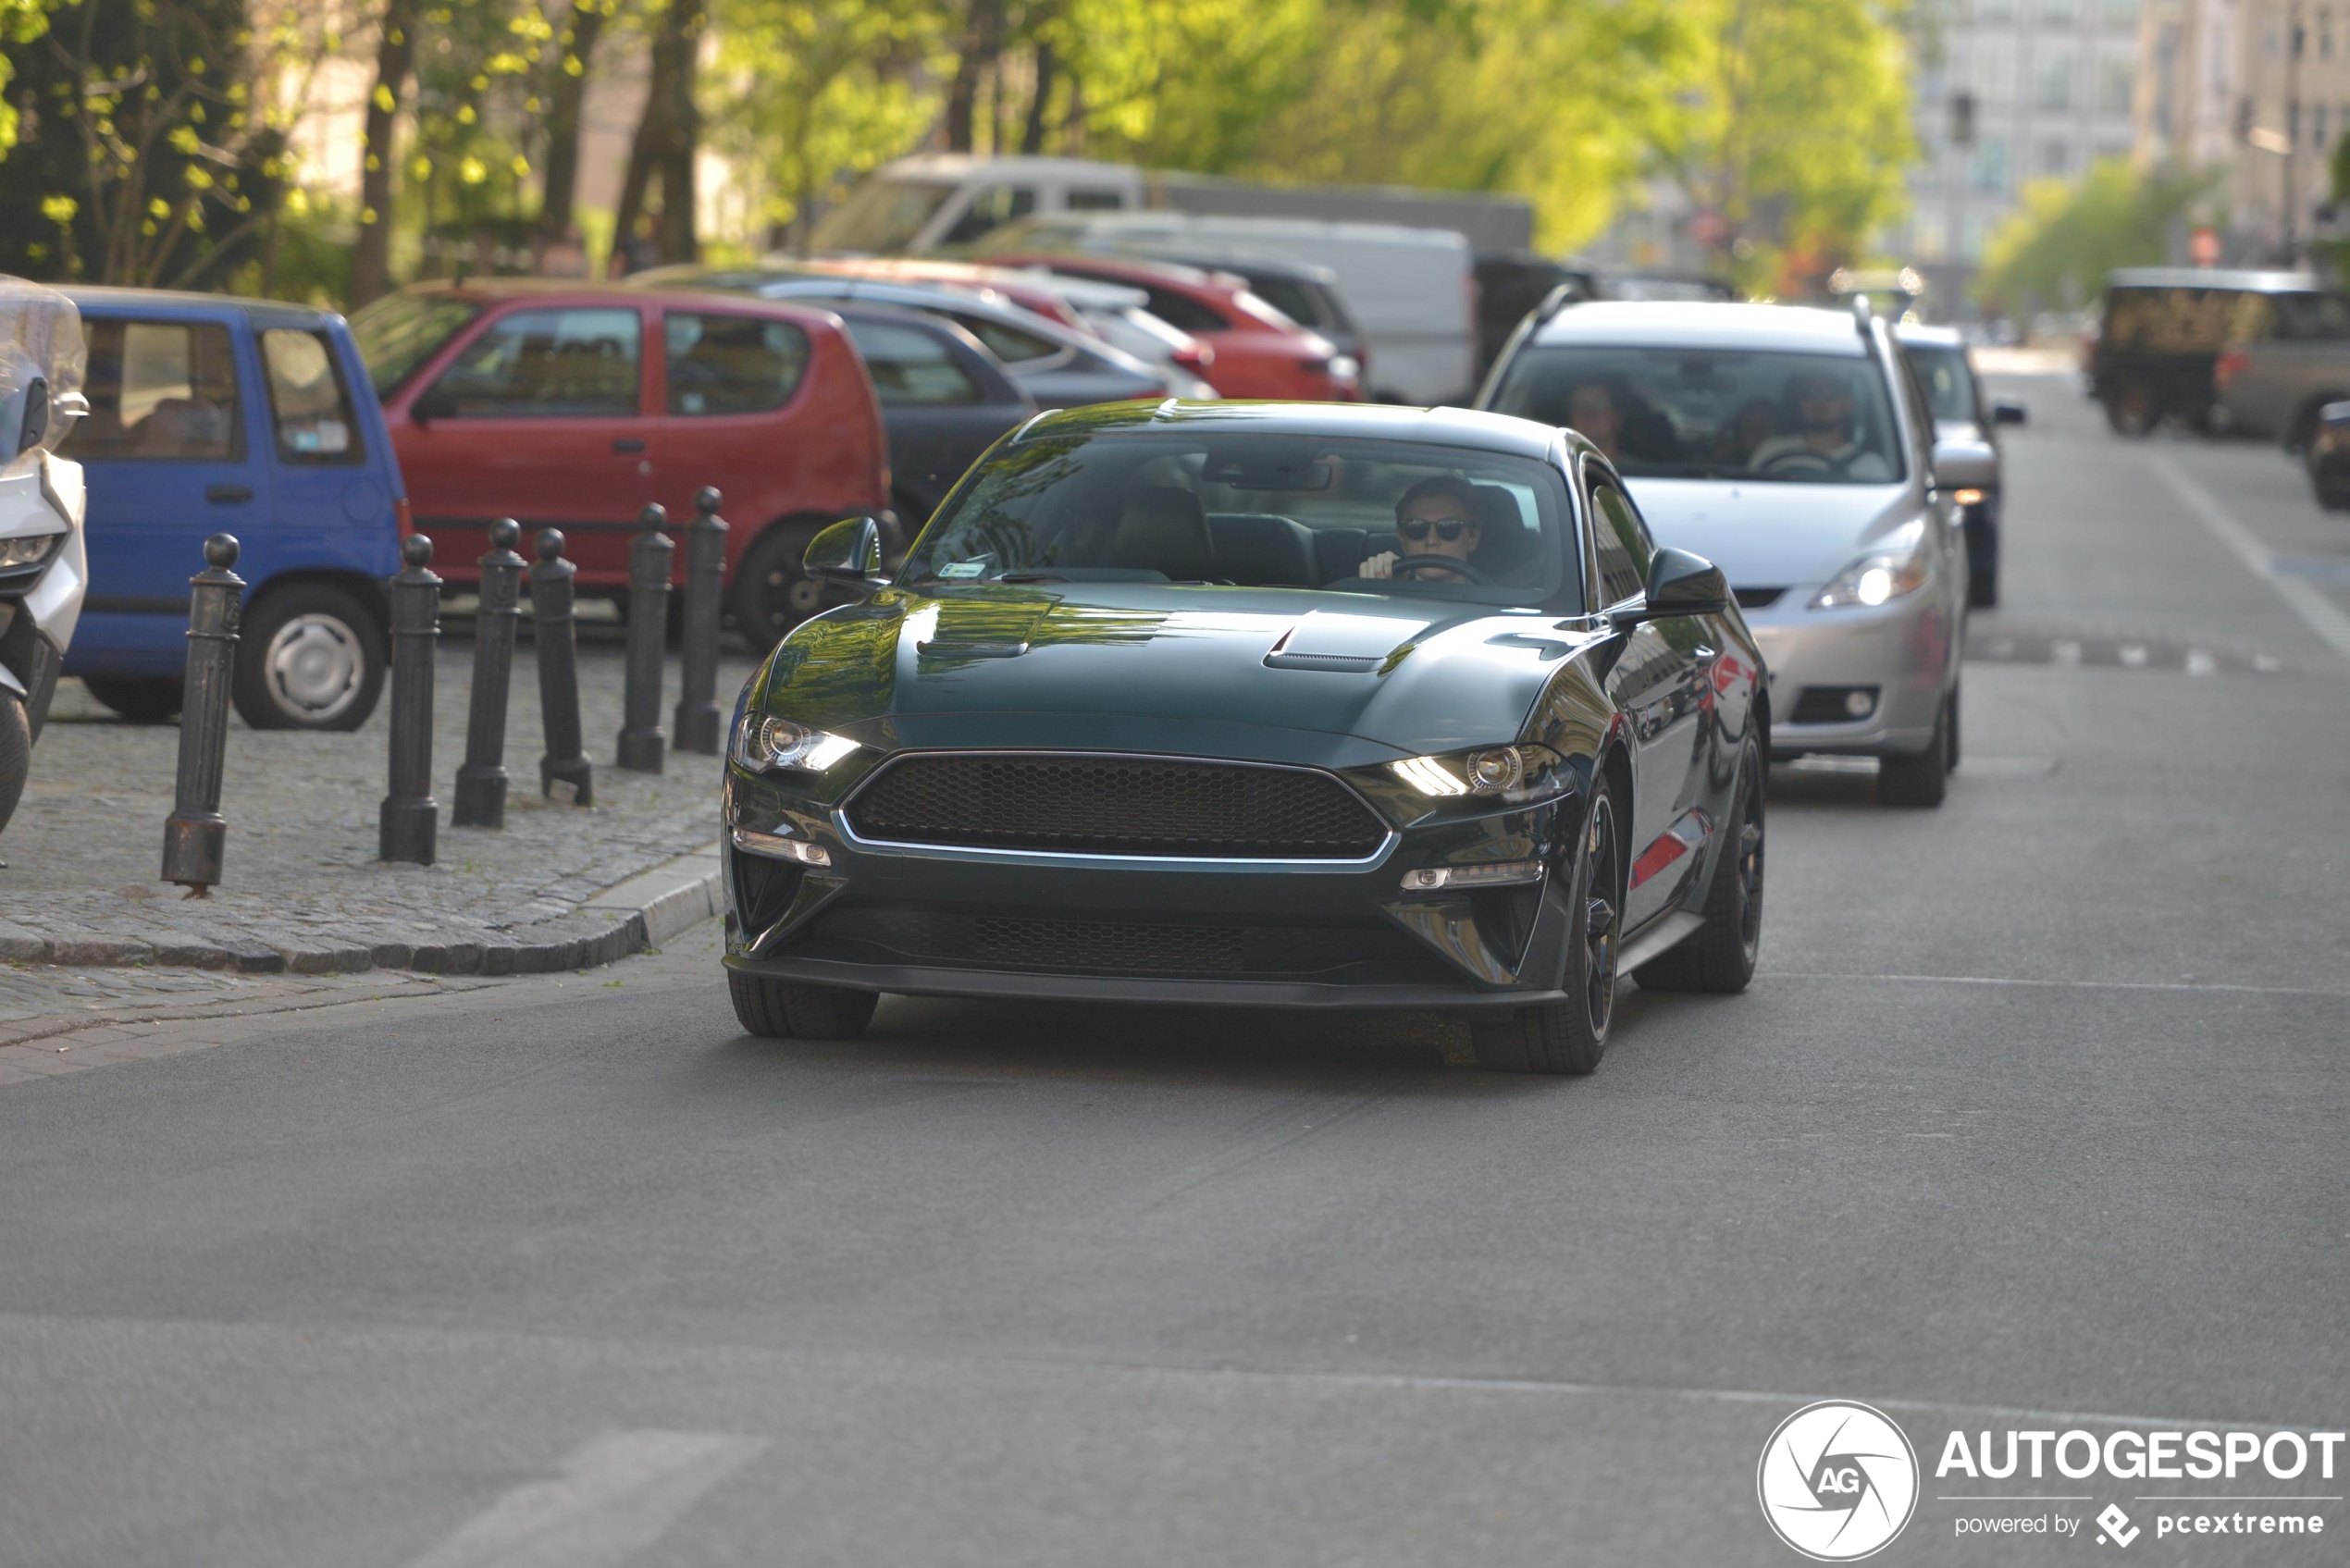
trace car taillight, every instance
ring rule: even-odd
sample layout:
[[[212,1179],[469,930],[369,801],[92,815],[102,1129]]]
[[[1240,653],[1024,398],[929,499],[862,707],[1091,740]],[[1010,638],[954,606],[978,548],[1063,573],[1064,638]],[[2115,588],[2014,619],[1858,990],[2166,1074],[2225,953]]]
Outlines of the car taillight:
[[[2221,353],[2215,364],[2214,379],[2216,388],[2223,391],[2232,380],[2249,365],[2249,355],[2242,351],[2230,350]]]
[[[394,515],[397,536],[402,540],[414,532],[411,504],[409,499],[402,495],[394,500]]]

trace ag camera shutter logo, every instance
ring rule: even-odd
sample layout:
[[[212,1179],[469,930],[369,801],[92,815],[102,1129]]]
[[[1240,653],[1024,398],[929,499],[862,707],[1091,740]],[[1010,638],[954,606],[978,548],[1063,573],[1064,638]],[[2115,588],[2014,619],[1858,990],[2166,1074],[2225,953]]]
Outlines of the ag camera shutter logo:
[[[1850,1401],[1824,1401],[1802,1408],[1781,1423],[1766,1443],[1757,1473],[1758,1497],[1766,1521],[1788,1548],[1816,1562],[1849,1562],[1871,1556],[1897,1537],[1913,1515],[1919,1494],[1919,1463],[1902,1429],[1874,1408]]]

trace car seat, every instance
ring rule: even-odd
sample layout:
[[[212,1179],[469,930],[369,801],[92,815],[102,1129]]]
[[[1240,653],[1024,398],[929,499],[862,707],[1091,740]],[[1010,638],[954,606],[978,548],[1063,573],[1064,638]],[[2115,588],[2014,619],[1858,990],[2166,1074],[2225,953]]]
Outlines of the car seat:
[[[1155,570],[1176,581],[1208,581],[1215,574],[1215,545],[1201,501],[1194,492],[1174,486],[1149,486],[1139,488],[1127,499],[1110,542],[1108,564],[1120,568]]]
[[[1314,535],[1301,524],[1280,514],[1218,513],[1207,517],[1218,574],[1235,582],[1254,585],[1312,587],[1317,583]]]

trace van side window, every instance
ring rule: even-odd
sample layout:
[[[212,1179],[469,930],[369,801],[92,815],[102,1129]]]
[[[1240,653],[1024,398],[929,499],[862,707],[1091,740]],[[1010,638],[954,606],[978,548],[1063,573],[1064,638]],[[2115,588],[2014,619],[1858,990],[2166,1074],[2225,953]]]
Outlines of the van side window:
[[[460,352],[426,395],[441,406],[436,417],[590,417],[637,414],[639,407],[640,320],[635,309],[575,308],[515,311],[497,319]]]
[[[674,415],[711,415],[756,413],[780,408],[794,395],[805,377],[810,346],[805,331],[791,323],[729,315],[670,312],[664,318],[668,412]]]
[[[259,334],[277,450],[281,460],[296,464],[356,464],[365,455],[352,407],[331,344],[322,332],[289,328],[268,328]]]
[[[879,402],[884,405],[929,405],[976,404],[982,401],[981,390],[939,339],[916,327],[869,321],[851,321],[847,327],[867,364]]]
[[[1066,191],[1065,204],[1068,209],[1076,211],[1121,210],[1126,206],[1124,192],[1119,190],[1075,188]]]
[[[1002,225],[1031,214],[1035,208],[1035,191],[1032,187],[998,185],[986,186],[974,193],[967,209],[942,239],[941,242],[950,244],[970,241]]]
[[[1655,551],[1642,522],[1627,499],[1610,486],[1596,486],[1592,488],[1594,541],[1602,588],[1600,609],[1612,606],[1640,595],[1645,589],[1647,564]]]
[[[1044,338],[984,316],[973,315],[957,315],[953,319],[974,336],[1003,363],[1010,364],[1044,359],[1065,352],[1062,346]]]
[[[84,390],[92,409],[61,445],[61,455],[78,461],[241,461],[244,455],[233,351],[228,327],[216,324],[107,319],[87,321],[88,363]]]

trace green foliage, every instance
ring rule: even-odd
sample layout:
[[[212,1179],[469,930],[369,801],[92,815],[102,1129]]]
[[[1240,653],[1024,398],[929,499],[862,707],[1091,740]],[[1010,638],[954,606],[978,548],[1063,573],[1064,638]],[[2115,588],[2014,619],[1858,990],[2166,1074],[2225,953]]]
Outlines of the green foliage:
[[[2142,175],[2124,158],[2096,162],[2078,181],[2040,180],[2025,187],[2021,204],[1989,238],[1973,290],[1985,305],[2010,312],[2078,305],[2095,295],[2106,272],[2119,266],[2159,264],[2167,259],[2171,232],[2219,185],[2218,172],[2160,168]]]
[[[0,0],[0,45],[22,45],[38,38],[46,28],[45,7],[42,0]],[[13,74],[9,55],[0,52],[0,159],[4,159],[18,138],[19,117],[6,95]]]

